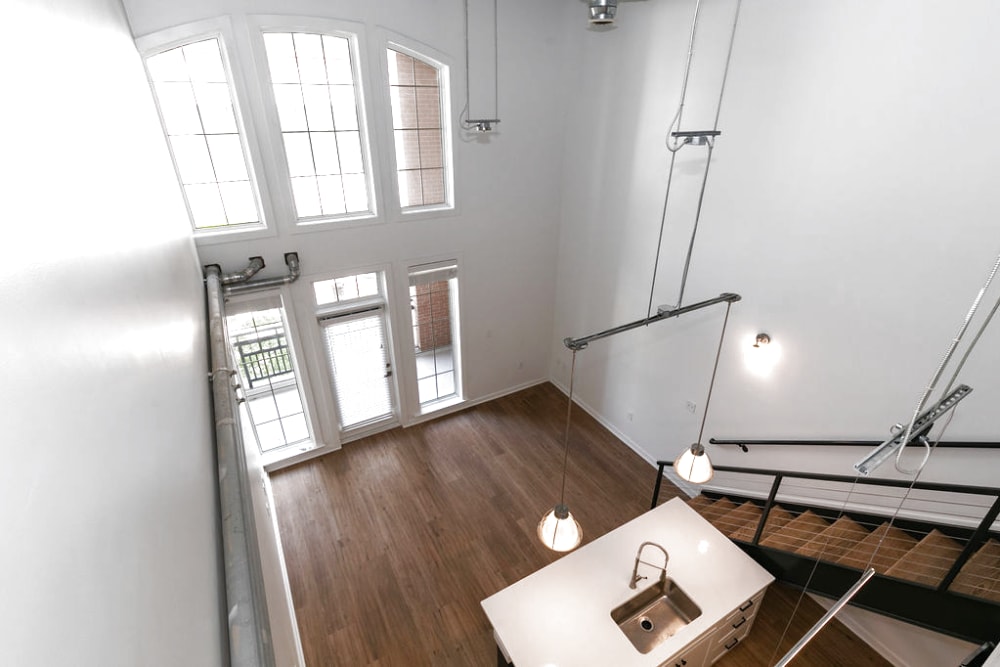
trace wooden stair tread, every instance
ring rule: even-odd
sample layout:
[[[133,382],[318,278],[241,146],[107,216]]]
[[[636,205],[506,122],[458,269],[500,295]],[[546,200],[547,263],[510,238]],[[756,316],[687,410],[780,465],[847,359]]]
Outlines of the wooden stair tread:
[[[956,577],[949,590],[955,592],[1000,602],[1000,542],[994,539],[988,539],[970,558]]]
[[[686,503],[700,514],[703,514],[704,509],[712,505],[715,501],[701,494],[687,500]]]
[[[839,564],[861,570],[871,565],[880,574],[885,574],[896,562],[917,545],[917,540],[903,531],[895,527],[890,527],[888,523],[883,523],[862,540],[855,548],[846,552],[834,561]]]
[[[810,510],[807,510],[779,529],[760,541],[762,545],[787,551],[794,551],[799,547],[807,542],[830,525],[828,521],[817,515]]]
[[[734,509],[718,518],[714,525],[722,532],[730,537],[749,523],[755,529],[760,517],[762,513],[762,508],[750,501],[746,501]]]
[[[791,521],[795,516],[780,506],[774,505],[771,509],[761,537],[762,539],[767,536],[773,533]],[[756,522],[752,524],[747,524],[737,530],[730,535],[731,539],[748,543],[751,543],[757,528]]]
[[[803,545],[796,549],[797,553],[810,558],[820,558],[825,561],[834,562],[841,556],[856,547],[870,533],[866,528],[846,516],[841,516],[830,526]]]
[[[731,511],[737,507],[737,504],[724,497],[717,500],[711,505],[704,508],[701,513],[704,518],[715,526],[719,517]]]
[[[943,579],[962,550],[962,545],[933,528],[921,541],[886,571],[886,575],[931,586],[937,586]]]

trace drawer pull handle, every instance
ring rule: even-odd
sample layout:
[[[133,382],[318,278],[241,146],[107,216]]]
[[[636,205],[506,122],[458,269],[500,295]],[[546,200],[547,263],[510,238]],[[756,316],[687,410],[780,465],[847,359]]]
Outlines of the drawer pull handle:
[[[747,601],[744,605],[739,606],[739,611],[745,611],[751,607],[753,606],[754,602],[752,599]]]
[[[729,643],[727,643],[724,647],[727,651],[731,649],[737,645],[739,641],[739,638],[733,638],[733,640]]]
[[[732,628],[734,629],[738,629],[740,627],[745,623],[747,619],[745,617],[741,617],[741,619],[736,623],[732,624]]]

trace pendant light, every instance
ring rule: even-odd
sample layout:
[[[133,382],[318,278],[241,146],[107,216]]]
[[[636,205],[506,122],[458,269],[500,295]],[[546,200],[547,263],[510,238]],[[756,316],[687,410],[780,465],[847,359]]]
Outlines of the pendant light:
[[[564,439],[564,454],[560,498],[558,503],[548,512],[543,516],[538,525],[537,532],[539,540],[548,548],[558,552],[570,551],[579,545],[582,540],[582,528],[570,512],[568,507],[565,503],[565,490],[572,408],[573,404],[573,391],[575,371],[576,351],[574,348],[572,358],[565,432]]]
[[[697,440],[674,461],[673,467],[678,476],[687,481],[697,484],[702,484],[711,480],[714,475],[714,469],[702,443],[702,439],[714,386],[718,366],[731,308],[731,302],[727,302],[727,307],[713,368],[709,387]]]

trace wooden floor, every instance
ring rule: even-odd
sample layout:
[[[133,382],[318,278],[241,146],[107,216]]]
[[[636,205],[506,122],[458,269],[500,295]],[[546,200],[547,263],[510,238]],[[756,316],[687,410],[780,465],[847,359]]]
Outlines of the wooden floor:
[[[541,546],[535,536],[536,522],[558,499],[566,398],[555,386],[544,384],[419,426],[394,430],[345,445],[342,451],[272,474],[275,503],[307,666],[495,666],[495,648],[490,627],[479,601],[560,557]],[[581,410],[574,409],[566,501],[583,526],[585,544],[647,510],[656,471]],[[716,665],[723,667],[769,666],[799,593],[783,587],[771,586],[752,632],[742,646]],[[795,666],[889,665],[835,621],[801,654]],[[779,656],[823,613],[807,598],[795,616]],[[679,492],[665,483],[661,501]]]

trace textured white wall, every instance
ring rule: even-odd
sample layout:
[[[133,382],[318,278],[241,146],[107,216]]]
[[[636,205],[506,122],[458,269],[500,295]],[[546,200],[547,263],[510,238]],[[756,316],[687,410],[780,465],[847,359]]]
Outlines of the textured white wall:
[[[0,246],[0,349],[0,422],[6,458],[0,472],[3,543],[0,554],[0,640],[5,665],[218,666],[224,658],[213,456],[207,388],[203,301],[199,270],[145,78],[118,0],[15,0],[6,4],[0,42],[7,94],[0,115],[5,136],[0,165],[4,191],[4,242]]]

